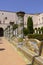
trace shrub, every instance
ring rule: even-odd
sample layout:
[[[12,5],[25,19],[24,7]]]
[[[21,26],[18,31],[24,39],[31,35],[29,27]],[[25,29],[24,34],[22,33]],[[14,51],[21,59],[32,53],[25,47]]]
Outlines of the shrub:
[[[13,26],[13,30],[16,30],[14,29],[18,28],[18,24],[14,24]]]
[[[41,40],[43,40],[43,34],[29,34],[28,37],[29,38]]]
[[[18,38],[18,41],[21,42],[23,41],[23,38]]]
[[[43,27],[41,27],[42,35],[43,33]]]
[[[25,37],[28,33],[28,29],[24,27],[23,32]]]

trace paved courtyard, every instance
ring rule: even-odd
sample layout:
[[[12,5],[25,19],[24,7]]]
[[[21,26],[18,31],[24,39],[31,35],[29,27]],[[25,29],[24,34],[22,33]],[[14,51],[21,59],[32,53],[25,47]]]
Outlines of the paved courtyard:
[[[3,37],[4,38],[0,38],[0,65],[26,65],[25,61],[24,60],[17,52],[12,44],[10,43]]]

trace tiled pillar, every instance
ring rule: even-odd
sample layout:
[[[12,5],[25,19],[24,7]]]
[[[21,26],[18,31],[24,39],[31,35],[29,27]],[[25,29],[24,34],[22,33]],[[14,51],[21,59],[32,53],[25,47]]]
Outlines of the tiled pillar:
[[[18,17],[18,22],[17,20],[18,26],[18,37],[23,38],[24,35],[23,34],[24,22],[24,14],[26,13],[22,12],[18,12],[16,13]]]

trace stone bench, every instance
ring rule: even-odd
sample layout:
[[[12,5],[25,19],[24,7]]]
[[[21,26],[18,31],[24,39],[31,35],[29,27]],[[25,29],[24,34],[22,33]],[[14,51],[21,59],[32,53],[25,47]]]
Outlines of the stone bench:
[[[24,46],[31,50],[32,51],[40,55],[40,53],[42,42],[36,39],[26,39],[28,40],[24,40]],[[34,42],[36,43],[33,43]]]
[[[32,64],[33,59],[36,55],[37,56],[39,55],[35,53],[25,47],[23,47],[19,46],[18,49],[20,52],[24,54],[24,55],[31,63]]]

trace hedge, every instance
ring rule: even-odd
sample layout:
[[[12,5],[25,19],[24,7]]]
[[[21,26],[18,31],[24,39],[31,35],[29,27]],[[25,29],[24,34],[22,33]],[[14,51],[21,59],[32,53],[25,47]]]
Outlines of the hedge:
[[[43,41],[43,34],[28,34],[28,38],[31,39],[29,38],[33,39],[37,39],[41,41]]]

